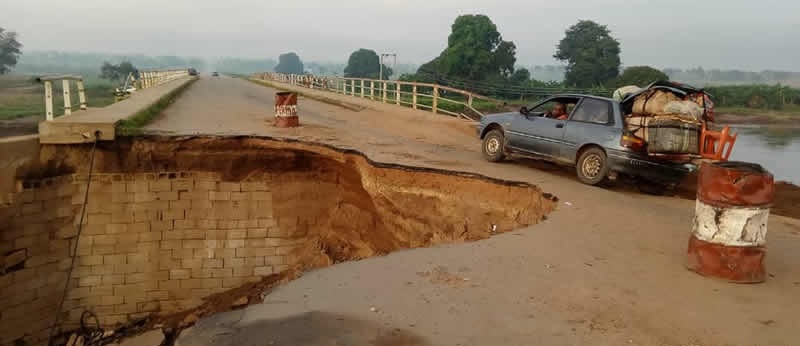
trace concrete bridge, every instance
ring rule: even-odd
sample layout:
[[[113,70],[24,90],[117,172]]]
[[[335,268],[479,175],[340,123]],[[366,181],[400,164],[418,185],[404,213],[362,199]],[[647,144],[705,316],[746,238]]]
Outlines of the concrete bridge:
[[[433,86],[396,86],[393,99],[391,81],[370,93],[368,80],[327,81],[257,75],[253,79],[201,76],[142,130],[142,134],[163,136],[148,142],[117,135],[114,126],[193,80],[182,76],[137,93],[128,99],[103,109],[78,112],[42,124],[40,136],[0,143],[5,155],[0,166],[5,179],[18,189],[0,214],[5,254],[14,254],[25,248],[30,257],[21,270],[0,277],[0,336],[4,345],[19,340],[42,340],[53,320],[29,317],[62,314],[72,323],[84,308],[96,311],[106,327],[151,314],[194,310],[206,295],[233,290],[234,298],[249,297],[240,305],[210,308],[199,315],[246,304],[256,295],[234,290],[247,280],[280,273],[289,266],[280,244],[269,253],[237,258],[228,246],[245,246],[265,239],[239,241],[238,234],[298,231],[302,220],[325,218],[329,229],[359,228],[340,243],[369,243],[370,254],[348,259],[386,254],[369,239],[379,221],[395,215],[409,225],[408,234],[427,228],[407,220],[433,215],[452,221],[438,228],[494,235],[482,241],[406,251],[311,271],[270,291],[262,303],[205,317],[178,337],[180,345],[298,344],[409,345],[630,345],[788,345],[800,339],[795,311],[800,310],[800,251],[800,220],[772,215],[769,226],[768,282],[760,285],[734,285],[704,278],[686,270],[683,264],[695,200],[639,194],[623,184],[606,189],[581,185],[568,170],[528,159],[496,165],[483,161],[470,114],[459,112],[448,116],[432,113],[444,102],[461,102],[468,110],[479,96],[466,94],[423,104],[422,97],[439,97]],[[75,280],[70,280],[67,308],[56,311],[64,276],[38,277],[32,258],[61,274],[73,256],[68,249],[75,235],[60,228],[26,227],[21,222],[59,205],[35,198],[51,194],[75,205],[53,211],[52,220],[75,216],[84,195],[23,186],[36,161],[86,157],[97,130],[101,140],[124,142],[124,146],[102,145],[97,168],[106,170],[90,193],[88,236],[95,242],[80,250]],[[193,189],[208,185],[198,174],[213,164],[220,169],[207,198],[183,200],[175,182],[161,186],[178,169],[191,170]],[[299,92],[300,128],[273,128],[274,95],[279,89]],[[209,230],[197,222],[221,211],[218,206],[235,204],[234,196],[269,196],[270,215],[255,214],[266,202],[243,200],[239,203],[252,203],[247,219],[217,219]],[[405,182],[381,183],[402,172],[418,172],[477,179],[503,188],[473,187],[472,179],[431,186],[431,181],[444,177],[422,175]],[[136,201],[169,211],[130,214],[126,221],[115,208]],[[534,196],[542,214],[527,226],[517,226],[528,218],[515,205]],[[46,248],[61,255],[55,263],[33,257],[36,241],[55,244]],[[252,182],[253,163],[273,169],[270,183]],[[489,224],[503,225],[504,211],[518,212],[503,234],[495,235]],[[358,210],[377,209],[373,223],[359,223]],[[278,202],[299,199],[331,202],[322,207]],[[299,184],[278,178],[306,172],[316,173]],[[402,202],[398,190],[420,188],[409,194],[428,197]],[[87,172],[80,168],[71,177],[78,192]],[[519,186],[531,188],[512,201],[501,199]],[[330,181],[359,187],[351,190],[326,190]],[[328,252],[314,267],[341,262]],[[196,205],[214,206],[192,219]],[[454,237],[424,246],[472,240]],[[49,288],[50,299],[28,294]],[[112,226],[92,227],[107,215]],[[181,315],[182,326],[196,322],[190,315]],[[269,226],[249,225],[256,215]],[[487,222],[485,229],[476,230],[475,219]],[[370,195],[361,206],[352,197]],[[250,173],[234,174],[236,169],[248,166]],[[246,277],[232,275],[242,270],[250,271]],[[188,251],[189,258],[169,257]],[[366,161],[348,155],[362,152]],[[260,264],[249,264],[248,258],[260,258]],[[116,270],[134,270],[121,276]],[[363,168],[344,170],[350,164]],[[90,202],[95,197],[108,203]]]

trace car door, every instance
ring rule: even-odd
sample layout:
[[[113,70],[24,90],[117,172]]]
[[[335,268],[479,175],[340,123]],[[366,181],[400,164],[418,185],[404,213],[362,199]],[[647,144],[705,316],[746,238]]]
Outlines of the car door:
[[[563,159],[572,162],[577,160],[577,151],[582,145],[592,143],[604,147],[615,140],[618,130],[615,126],[612,105],[611,101],[587,97],[582,100],[582,101],[571,114],[564,133],[562,150],[559,154]]]
[[[510,144],[514,149],[549,157],[558,158],[560,154],[560,146],[563,145],[563,139],[565,131],[566,120],[559,120],[541,116],[541,106],[554,102],[554,98],[541,103],[533,108],[530,115],[521,115],[513,119],[511,128],[509,131],[512,135],[510,139]]]

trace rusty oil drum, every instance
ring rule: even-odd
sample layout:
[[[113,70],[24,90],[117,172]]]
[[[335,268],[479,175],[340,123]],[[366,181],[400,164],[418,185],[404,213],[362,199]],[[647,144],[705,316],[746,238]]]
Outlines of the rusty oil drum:
[[[297,114],[297,94],[293,92],[277,92],[275,95],[275,127],[295,127],[299,126],[299,118]]]
[[[687,265],[689,269],[702,275],[739,283],[752,283],[763,282],[766,278],[765,266],[767,225],[770,207],[773,201],[775,192],[773,176],[760,165],[746,162],[720,162],[701,165],[699,173],[696,207],[692,233],[688,244]]]

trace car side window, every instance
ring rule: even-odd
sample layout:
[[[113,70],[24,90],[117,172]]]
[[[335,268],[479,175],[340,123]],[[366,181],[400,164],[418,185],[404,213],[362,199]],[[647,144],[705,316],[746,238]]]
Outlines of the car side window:
[[[585,98],[572,115],[570,120],[600,124],[609,124],[611,119],[609,102],[601,100],[589,98]]]
[[[533,113],[541,113],[548,117],[551,117],[556,108],[560,106],[568,116],[575,108],[576,104],[579,99],[575,98],[558,98],[556,99],[552,99],[531,109],[530,112]]]
[[[538,106],[530,110],[533,112],[538,112],[545,113],[550,111],[554,108],[557,103],[557,101],[553,100],[551,100]]]

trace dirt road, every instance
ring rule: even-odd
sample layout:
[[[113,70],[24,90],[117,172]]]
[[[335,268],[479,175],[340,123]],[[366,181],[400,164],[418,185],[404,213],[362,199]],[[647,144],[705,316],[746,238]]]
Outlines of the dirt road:
[[[764,285],[735,285],[704,278],[686,270],[683,265],[694,207],[693,201],[584,186],[565,170],[529,160],[492,165],[480,157],[479,144],[470,125],[449,117],[327,93],[323,95],[366,106],[358,112],[300,97],[299,112],[303,126],[295,129],[277,129],[269,126],[274,90],[239,79],[206,77],[198,81],[147,129],[154,131],[187,134],[260,135],[300,139],[359,149],[374,160],[474,172],[500,178],[530,182],[559,197],[559,207],[544,223],[475,243],[411,250],[314,271],[269,293],[263,304],[206,318],[180,336],[179,345],[297,344],[411,345],[792,345],[800,340],[800,321],[796,316],[800,303],[800,220],[776,216],[770,217],[767,267],[771,276]]]

